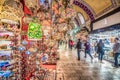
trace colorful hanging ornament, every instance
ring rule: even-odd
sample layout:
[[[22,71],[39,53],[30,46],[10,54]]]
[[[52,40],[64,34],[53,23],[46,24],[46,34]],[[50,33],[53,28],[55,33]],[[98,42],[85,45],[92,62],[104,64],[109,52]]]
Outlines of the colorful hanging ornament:
[[[37,52],[37,48],[33,47],[32,47],[28,50],[31,52]]]
[[[23,46],[19,46],[18,49],[20,51],[24,51],[26,48]]]
[[[27,45],[29,43],[25,40],[23,40],[22,43],[23,45]]]
[[[29,51],[24,52],[29,55],[32,53]]]

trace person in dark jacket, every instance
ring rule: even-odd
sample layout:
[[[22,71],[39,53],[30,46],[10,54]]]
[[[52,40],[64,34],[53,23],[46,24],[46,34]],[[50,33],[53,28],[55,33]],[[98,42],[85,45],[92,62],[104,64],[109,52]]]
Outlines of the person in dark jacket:
[[[100,40],[97,45],[97,50],[98,56],[98,60],[102,63],[104,52],[104,42],[103,44],[102,40]]]
[[[85,45],[84,43],[85,49],[85,58],[87,58],[87,54],[90,56],[91,60],[92,63],[93,59],[93,58],[90,52],[91,48],[90,49],[90,44],[86,39]]]
[[[71,39],[69,39],[68,44],[69,49],[71,49],[71,44],[70,46]]]
[[[78,57],[78,60],[80,60],[80,53],[82,49],[82,43],[80,39],[78,39],[77,45],[76,45]]]

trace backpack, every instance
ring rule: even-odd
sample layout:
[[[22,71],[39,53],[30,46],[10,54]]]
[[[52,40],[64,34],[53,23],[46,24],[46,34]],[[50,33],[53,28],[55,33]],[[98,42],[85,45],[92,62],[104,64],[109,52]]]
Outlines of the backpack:
[[[104,55],[104,48],[103,50],[104,44],[100,43],[98,43],[97,46],[97,53],[103,53]]]
[[[82,47],[82,43],[80,42],[78,42],[76,46],[77,49],[81,49]]]

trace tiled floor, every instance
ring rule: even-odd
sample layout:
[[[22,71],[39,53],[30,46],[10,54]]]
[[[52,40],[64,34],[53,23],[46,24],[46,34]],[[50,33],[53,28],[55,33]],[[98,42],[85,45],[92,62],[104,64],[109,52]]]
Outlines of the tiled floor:
[[[84,53],[80,53],[82,54],[81,57],[82,60],[80,61],[77,60],[77,55],[76,50],[71,51],[69,50],[60,50],[60,59],[57,64],[57,80],[120,80],[120,68],[114,68],[110,65],[112,64],[105,61],[103,62],[105,63],[99,63],[97,59],[98,58],[94,58],[93,63],[91,63],[91,61],[89,57],[88,55],[88,57],[85,61],[84,57]]]

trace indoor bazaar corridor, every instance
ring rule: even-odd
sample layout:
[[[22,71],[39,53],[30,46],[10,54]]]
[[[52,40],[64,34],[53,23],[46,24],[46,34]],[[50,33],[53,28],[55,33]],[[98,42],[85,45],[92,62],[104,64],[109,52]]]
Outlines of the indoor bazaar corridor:
[[[91,63],[91,61],[89,57],[90,56],[86,56],[88,57],[86,61],[84,58],[84,53],[80,53],[82,54],[81,59],[81,61],[78,61],[77,59],[77,55],[76,50],[71,50],[73,51],[67,50],[62,50],[61,48],[60,53],[60,59],[57,63],[57,80],[120,80],[120,68],[114,68],[110,65],[112,64],[105,61],[102,61],[105,63],[99,63],[97,59],[98,58],[94,58],[93,63]]]

